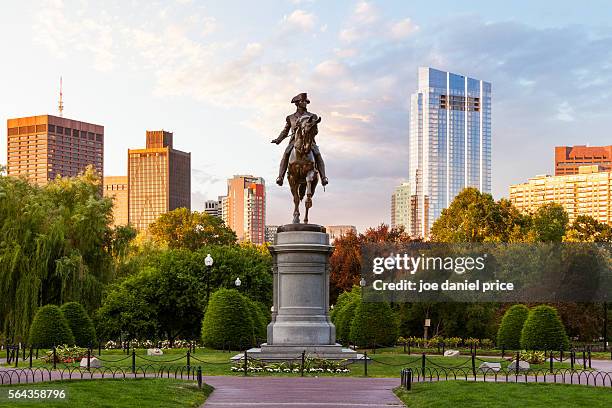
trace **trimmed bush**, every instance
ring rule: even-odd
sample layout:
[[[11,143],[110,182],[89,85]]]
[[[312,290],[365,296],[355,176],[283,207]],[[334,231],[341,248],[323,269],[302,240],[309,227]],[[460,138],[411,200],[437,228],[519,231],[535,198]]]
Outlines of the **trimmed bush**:
[[[96,343],[96,334],[92,319],[90,318],[81,304],[77,302],[70,302],[62,305],[60,309],[67,321],[69,325],[75,340],[75,345],[83,347],[88,347]]]
[[[228,289],[222,288],[212,294],[202,322],[202,340],[205,346],[211,347],[217,349],[222,349],[228,347],[238,350],[253,345],[254,341],[253,333],[255,328],[251,310],[248,299],[234,289]]]
[[[521,338],[521,347],[526,350],[569,350],[569,341],[563,324],[555,308],[547,305],[541,305],[531,309],[522,329]]]
[[[497,333],[497,345],[499,349],[503,347],[510,350],[517,350],[521,348],[521,334],[525,321],[528,317],[529,311],[528,307],[522,304],[518,304],[509,308],[504,315]]]
[[[397,339],[399,328],[399,320],[388,303],[384,302],[375,303],[367,302],[360,302],[355,311],[353,319],[350,328],[350,340],[359,346],[364,347],[382,345],[394,345]]]
[[[339,295],[333,308],[330,313],[330,318],[332,322],[336,325],[338,316],[341,310],[347,305],[354,299],[360,297],[360,287],[354,287],[351,291],[347,291],[343,292]]]
[[[30,328],[29,338],[30,344],[40,347],[52,347],[58,345],[74,345],[75,341],[68,322],[59,308],[55,305],[47,305],[40,308],[37,312]]]
[[[263,303],[251,300],[247,298],[249,304],[254,327],[254,334],[255,338],[265,339],[267,336],[267,325],[269,322],[264,311],[266,307]]]
[[[355,315],[355,311],[360,303],[361,305],[361,299],[358,297],[354,297],[353,299],[338,311],[335,317],[336,323],[336,338],[344,342],[347,342],[351,340],[350,337],[351,324]]]

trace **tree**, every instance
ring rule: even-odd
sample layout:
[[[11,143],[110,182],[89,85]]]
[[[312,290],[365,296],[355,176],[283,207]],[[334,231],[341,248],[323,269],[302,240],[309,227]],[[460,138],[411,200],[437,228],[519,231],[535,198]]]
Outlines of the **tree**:
[[[195,338],[200,336],[202,319],[210,293],[220,288],[235,288],[234,281],[239,276],[243,282],[241,289],[251,300],[263,303],[266,310],[271,305],[272,291],[271,256],[265,248],[252,245],[232,245],[230,246],[207,246],[195,251],[180,249],[147,252],[148,256],[138,255],[137,259],[129,269],[133,270],[129,276],[109,288],[97,317],[99,328],[107,338],[116,338],[123,332],[138,337],[174,339],[178,337],[187,338]],[[204,260],[209,253],[214,259],[213,267],[207,270]]]
[[[75,340],[70,328],[68,322],[62,313],[59,307],[52,305],[47,305],[40,308],[37,312],[30,328],[29,339],[30,344],[40,347],[52,347],[58,345],[74,345]]]
[[[339,294],[345,291],[350,291],[353,286],[359,283],[361,271],[361,246],[365,244],[386,243],[384,242],[402,243],[411,242],[412,240],[409,235],[405,232],[403,226],[392,228],[385,224],[381,224],[375,228],[369,228],[362,234],[357,234],[350,232],[334,241],[335,250],[330,259],[330,302],[334,303]]]
[[[97,311],[95,318],[98,335],[104,339],[116,339],[124,334],[132,338],[144,338],[149,339],[157,337],[159,325],[157,321],[158,310],[154,284],[154,275],[159,272],[153,267],[146,267],[136,274],[128,277],[122,281],[114,284],[109,287],[101,306]]]
[[[60,309],[66,319],[73,334],[76,346],[87,347],[96,343],[96,335],[93,323],[91,319],[87,314],[83,306],[77,302],[69,302],[62,305]]]
[[[251,345],[254,343],[254,323],[248,300],[239,292],[234,289],[227,289],[221,288],[212,295],[202,323],[202,340],[205,346],[220,349],[227,347],[238,350]]]
[[[185,208],[179,208],[163,214],[159,216],[157,220],[148,227],[148,232],[153,238],[155,242],[165,245],[172,249],[184,248],[185,249],[195,250],[205,245],[230,245],[236,243],[236,233],[226,226],[220,218],[212,216],[204,212],[191,211]]]
[[[517,304],[509,308],[503,316],[497,335],[497,344],[498,348],[505,348],[509,350],[516,350],[520,349],[521,331],[529,313],[529,310],[527,306],[521,304]]]
[[[382,345],[394,345],[397,339],[399,323],[395,314],[387,302],[360,302],[357,306],[350,327],[350,339],[357,345],[363,347],[376,347]]]
[[[454,198],[449,207],[443,210],[440,216],[434,223],[431,229],[431,241],[436,242],[460,243],[475,242],[516,242],[521,240],[528,224],[527,218],[523,215],[506,199],[495,202],[490,194],[482,193],[475,188],[470,187],[463,190]]]
[[[88,311],[93,311],[100,303],[104,285],[112,279],[114,263],[110,249],[113,243],[112,231],[109,225],[112,212],[112,200],[100,197],[100,180],[90,165],[81,176],[73,178],[58,178],[41,187],[29,183],[24,179],[0,175],[0,299],[0,323],[8,338],[14,341],[27,338],[30,324],[38,307],[45,304],[61,304],[68,301],[80,301]]]
[[[591,216],[578,215],[571,226],[566,232],[563,241],[574,242],[612,242],[612,228],[607,224],[599,222]]]
[[[569,218],[563,207],[559,204],[555,203],[549,203],[543,205],[536,210],[532,217],[532,230],[535,236],[535,239],[540,242],[561,242],[566,231],[569,220]]]
[[[556,309],[550,306],[544,305],[540,305],[531,309],[525,322],[521,334],[521,347],[526,350],[569,350],[569,341],[565,329]]]

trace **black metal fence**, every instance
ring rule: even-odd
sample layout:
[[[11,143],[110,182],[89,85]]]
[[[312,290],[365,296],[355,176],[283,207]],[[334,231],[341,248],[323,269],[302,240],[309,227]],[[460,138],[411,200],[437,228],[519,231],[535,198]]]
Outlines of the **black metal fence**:
[[[26,368],[15,368],[4,370],[0,370],[0,385],[7,385],[59,380],[109,379],[152,378],[170,378],[188,380],[196,380],[201,389],[202,383],[202,369],[200,366],[196,367],[182,366],[162,366],[144,365],[146,366],[126,367],[87,368],[69,367],[57,369],[52,369],[44,367]]]
[[[411,390],[412,383],[456,380],[490,382],[538,383],[553,383],[608,387],[612,388],[612,372],[592,371],[579,371],[568,369],[557,369],[552,371],[543,369],[532,369],[524,370],[517,374],[514,370],[495,371],[488,369],[474,371],[462,368],[427,368],[423,371],[420,367],[402,369],[400,374],[401,386],[407,390]]]

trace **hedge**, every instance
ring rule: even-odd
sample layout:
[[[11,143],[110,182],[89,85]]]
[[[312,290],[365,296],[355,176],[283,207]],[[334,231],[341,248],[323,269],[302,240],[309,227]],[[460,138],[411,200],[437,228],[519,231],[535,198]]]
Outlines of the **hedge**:
[[[36,314],[30,328],[29,338],[30,344],[39,347],[51,347],[64,344],[70,345],[74,345],[75,341],[73,334],[67,320],[64,316],[60,308],[55,305],[47,305],[40,308]]]
[[[394,345],[398,337],[399,325],[399,320],[387,302],[359,302],[355,310],[350,329],[350,340],[358,346],[365,347],[383,345]]]
[[[255,327],[250,306],[250,301],[236,290],[222,288],[213,293],[210,298],[202,323],[202,340],[205,346],[211,347],[217,349],[221,349],[229,347],[238,350],[250,346],[254,344],[254,333]]]
[[[522,329],[521,338],[521,347],[526,350],[569,350],[569,341],[563,324],[555,308],[547,305],[541,305],[531,309]]]
[[[352,322],[355,315],[355,311],[361,302],[360,297],[354,298],[348,303],[338,311],[335,317],[336,323],[336,338],[346,343],[350,341],[350,334]]]
[[[83,306],[77,302],[70,302],[62,305],[60,309],[67,321],[73,334],[76,346],[87,347],[96,343],[96,334],[93,322],[86,312]]]
[[[529,312],[529,308],[522,304],[518,304],[509,308],[504,315],[497,333],[497,344],[498,348],[503,348],[511,350],[517,350],[521,348],[521,333],[526,319],[527,319]]]

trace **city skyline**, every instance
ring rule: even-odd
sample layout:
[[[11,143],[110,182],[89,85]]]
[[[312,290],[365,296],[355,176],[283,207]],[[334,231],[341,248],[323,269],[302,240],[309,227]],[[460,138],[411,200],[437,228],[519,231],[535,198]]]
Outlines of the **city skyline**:
[[[389,221],[389,195],[407,176],[409,95],[416,87],[416,68],[423,65],[486,79],[495,85],[492,194],[497,198],[508,196],[508,186],[554,169],[554,145],[609,145],[608,130],[612,125],[609,112],[611,76],[608,67],[612,45],[612,29],[605,17],[606,2],[593,2],[589,8],[572,3],[545,2],[505,5],[476,1],[457,4],[448,1],[435,10],[428,4],[388,4],[340,1],[329,5],[314,1],[265,3],[255,10],[189,1],[148,3],[107,2],[102,6],[87,1],[12,3],[0,17],[0,33],[7,39],[0,47],[14,62],[1,67],[2,76],[9,79],[0,106],[0,117],[7,118],[39,114],[56,114],[60,75],[64,80],[64,116],[105,125],[105,174],[124,175],[127,164],[123,152],[139,143],[143,129],[166,128],[181,135],[181,148],[192,153],[192,209],[203,211],[205,199],[214,199],[223,192],[226,178],[233,174],[257,174],[268,181],[268,217],[271,225],[290,222],[289,192],[272,184],[282,149],[268,143],[282,128],[283,118],[294,110],[288,99],[299,92],[309,92],[309,109],[323,117],[317,142],[328,165],[330,184],[313,208],[312,221],[322,224],[355,224],[360,229]],[[6,129],[0,131],[0,163],[6,164]],[[312,43],[312,47],[293,47],[296,41]],[[35,55],[38,63],[18,63]],[[247,16],[253,24],[240,24]]]

